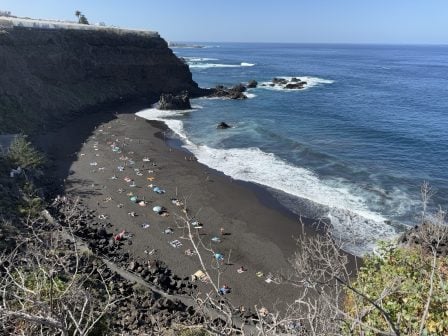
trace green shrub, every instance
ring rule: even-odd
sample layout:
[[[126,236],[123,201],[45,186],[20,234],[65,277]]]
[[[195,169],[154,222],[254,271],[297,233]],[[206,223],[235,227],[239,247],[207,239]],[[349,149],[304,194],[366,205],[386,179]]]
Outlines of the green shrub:
[[[402,335],[419,335],[420,325],[430,290],[430,278],[433,260],[432,256],[424,253],[420,249],[399,247],[401,248],[381,249],[382,257],[372,255],[365,258],[364,265],[359,272],[353,287],[365,294],[370,299],[377,302],[383,310],[389,314],[393,323]],[[428,315],[424,324],[423,335],[448,335],[448,257],[439,257],[436,262],[433,291],[431,298]],[[365,299],[348,289],[345,304],[346,312],[353,318],[359,316],[359,312],[364,310],[365,314],[362,318],[362,322],[366,325],[385,331],[389,330],[389,326],[383,314]],[[363,326],[356,328],[355,333],[351,332],[346,327],[345,334],[356,335],[374,335],[378,334]],[[382,300],[378,300],[381,296],[385,296]],[[385,289],[391,291],[386,293]]]
[[[35,149],[25,136],[22,135],[17,137],[12,143],[9,149],[8,157],[12,163],[25,169],[38,169],[42,167],[45,163],[45,159],[44,155]]]

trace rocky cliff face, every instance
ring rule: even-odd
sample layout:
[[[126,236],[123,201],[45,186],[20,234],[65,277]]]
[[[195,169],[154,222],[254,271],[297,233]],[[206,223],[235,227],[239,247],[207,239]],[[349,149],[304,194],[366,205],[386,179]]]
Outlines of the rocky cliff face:
[[[37,130],[44,130],[50,120],[88,111],[93,107],[103,104],[145,99],[149,103],[155,100],[162,93],[177,93],[183,90],[188,90],[192,96],[198,95],[201,91],[193,80],[187,65],[175,56],[166,43],[158,34],[140,34],[134,32],[103,30],[45,29],[18,27],[0,27],[0,132],[33,132]]]

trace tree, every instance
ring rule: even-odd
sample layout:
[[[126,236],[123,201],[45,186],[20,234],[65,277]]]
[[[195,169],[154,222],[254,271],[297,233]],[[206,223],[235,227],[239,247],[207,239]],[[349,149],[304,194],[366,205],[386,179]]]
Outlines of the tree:
[[[75,15],[78,19],[78,23],[80,24],[84,24],[88,25],[89,23],[86,17],[81,11],[77,10],[75,11]]]
[[[80,24],[84,24],[89,25],[89,23],[87,19],[84,14],[81,14],[80,19],[79,17],[79,22]]]
[[[45,158],[43,154],[36,150],[28,140],[27,142],[27,136],[21,135],[14,140],[10,146],[8,156],[9,159],[12,163],[25,169],[38,169],[42,167],[45,162]]]

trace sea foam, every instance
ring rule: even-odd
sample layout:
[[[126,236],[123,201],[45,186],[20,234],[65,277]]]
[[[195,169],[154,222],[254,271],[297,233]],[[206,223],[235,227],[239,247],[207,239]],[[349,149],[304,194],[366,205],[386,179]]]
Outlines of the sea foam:
[[[241,62],[243,63],[237,64],[231,64],[211,63],[206,63],[188,62],[189,67],[192,68],[198,68],[202,69],[213,68],[230,68],[247,67],[251,67],[255,65],[256,64]]]
[[[346,250],[359,255],[372,250],[377,239],[388,239],[396,234],[394,228],[385,223],[386,218],[368,208],[366,198],[354,193],[348,184],[341,182],[336,184],[332,181],[326,181],[321,179],[310,170],[292,165],[271,153],[267,153],[258,148],[241,148],[219,149],[193,143],[188,137],[184,129],[182,120],[172,118],[182,116],[185,111],[162,111],[155,109],[146,109],[135,114],[145,119],[163,121],[184,143],[184,147],[193,153],[200,162],[227,175],[239,180],[257,183],[286,193],[302,199],[308,200],[325,210],[326,217],[331,220],[333,236],[343,242]]]
[[[271,81],[261,82],[258,88],[271,90],[282,91],[288,92],[301,91],[317,86],[325,84],[331,84],[335,82],[333,80],[325,79],[317,77],[309,76],[296,76],[290,77],[280,76],[276,78],[281,78],[290,81],[294,78],[296,78],[307,83],[302,89],[286,89],[280,84],[276,84],[275,83],[273,87]]]

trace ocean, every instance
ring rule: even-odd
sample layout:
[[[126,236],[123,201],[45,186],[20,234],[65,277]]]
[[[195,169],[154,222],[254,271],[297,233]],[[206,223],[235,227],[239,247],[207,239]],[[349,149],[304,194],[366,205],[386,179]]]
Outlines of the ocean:
[[[174,52],[188,62],[195,81],[202,87],[213,87],[219,84],[228,86],[255,79],[259,84],[270,81],[275,77],[296,77],[307,82],[303,90],[287,90],[279,87],[261,86],[248,91],[249,99],[242,101],[200,98],[192,101],[194,110],[186,112],[148,110],[138,113],[145,118],[164,121],[183,142],[183,146],[192,152],[200,162],[236,179],[256,183],[265,187],[284,205],[295,213],[317,219],[330,219],[332,226],[332,234],[343,242],[347,251],[360,255],[372,250],[378,240],[393,238],[409,225],[414,225],[421,210],[420,187],[424,181],[429,182],[435,192],[430,203],[431,208],[447,207],[448,201],[448,46],[339,45],[299,44],[210,43],[204,48],[174,48]],[[234,127],[220,131],[215,127],[222,120]]]

